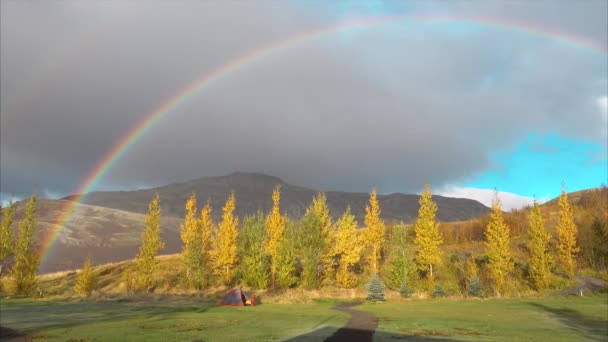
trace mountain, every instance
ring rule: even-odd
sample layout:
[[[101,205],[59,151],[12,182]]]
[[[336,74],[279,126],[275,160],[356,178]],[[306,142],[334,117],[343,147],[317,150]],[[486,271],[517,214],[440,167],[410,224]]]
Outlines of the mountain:
[[[185,202],[192,193],[196,194],[199,206],[209,199],[212,205],[215,218],[220,218],[221,208],[231,191],[235,191],[237,202],[236,213],[240,218],[260,210],[267,213],[272,206],[271,195],[275,185],[281,185],[281,205],[283,212],[293,219],[299,219],[305,212],[317,190],[288,184],[276,177],[254,173],[235,173],[225,176],[204,178],[150,189],[131,191],[94,192],[87,195],[82,203],[146,214],[148,203],[158,191],[164,216],[183,217]],[[395,193],[394,194],[378,196],[382,210],[382,218],[388,222],[412,222],[417,215],[419,195]],[[481,216],[489,212],[488,208],[476,200],[433,196],[439,208],[437,215],[440,221],[459,221]],[[365,214],[365,206],[369,197],[368,193],[326,192],[331,215],[335,218],[341,216],[348,205],[361,224]],[[76,196],[68,196],[66,201]]]
[[[141,239],[141,234],[144,229],[145,215],[110,208],[87,205],[78,205],[59,235],[51,250],[51,256],[42,266],[41,273],[80,268],[86,256],[90,254],[95,264],[120,261],[134,258],[137,254]],[[70,205],[70,201],[60,200],[38,199],[36,217],[38,222],[36,238],[39,245],[48,239],[52,233],[57,230],[57,219]],[[175,253],[181,251],[181,243],[179,232],[180,219],[169,217],[163,217],[161,223],[161,237],[166,245],[160,254]],[[24,217],[26,200],[17,203],[14,226],[16,232],[17,224]]]

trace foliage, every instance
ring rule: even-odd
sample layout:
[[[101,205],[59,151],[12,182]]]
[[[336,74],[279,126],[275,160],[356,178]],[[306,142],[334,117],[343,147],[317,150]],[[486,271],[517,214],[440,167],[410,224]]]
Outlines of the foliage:
[[[564,185],[562,183],[562,192],[558,199],[559,213],[559,220],[557,228],[556,228],[558,240],[557,245],[557,252],[562,271],[571,277],[574,275],[576,259],[576,255],[579,251],[576,240],[577,228],[573,220],[573,210],[568,201],[568,197],[565,191]]]
[[[487,270],[488,272],[488,277],[492,282],[497,293],[499,295],[506,290],[507,280],[514,267],[513,261],[511,259],[511,253],[509,243],[509,228],[504,222],[501,208],[501,204],[496,192],[492,203],[492,207],[489,221],[485,231],[486,239],[485,244],[486,254],[488,258]]]
[[[442,286],[436,284],[432,293],[432,297],[435,298],[442,298],[447,296],[446,292],[445,291]]]
[[[234,279],[235,272],[238,266],[237,242],[238,236],[238,218],[234,215],[235,205],[235,196],[232,192],[223,208],[222,221],[219,223],[217,232],[214,238],[214,248],[212,252],[213,273],[218,277],[218,280],[221,285],[231,285]]]
[[[478,272],[479,270],[477,264],[473,255],[470,255],[466,260],[464,268],[464,289],[468,292],[474,281],[477,280],[479,283]]]
[[[371,258],[373,269],[373,274],[377,274],[378,270],[378,265],[380,258],[381,250],[384,243],[386,230],[384,221],[380,218],[381,211],[377,196],[376,190],[373,188],[370,194],[369,202],[366,206],[365,211],[365,224],[367,228],[366,233],[366,242],[368,246],[372,248]]]
[[[26,207],[25,217],[18,223],[18,233],[14,250],[15,262],[12,269],[12,278],[11,287],[14,294],[21,295],[27,295],[37,286],[37,280],[36,276],[39,268],[40,259],[35,249],[34,241],[35,231],[37,227],[36,213],[37,199],[35,195],[31,195]]]
[[[307,211],[302,220],[297,240],[301,256],[302,271],[301,278],[302,285],[307,289],[315,289],[319,287],[320,283],[320,274],[321,259],[323,248],[323,237],[319,217],[312,211]]]
[[[197,202],[195,194],[192,194],[187,201],[185,206],[186,212],[184,221],[181,225],[180,237],[183,243],[182,254],[183,261],[186,266],[186,279],[188,286],[200,290],[206,285],[205,268],[205,253],[203,245],[204,241],[202,231],[202,217],[197,220]],[[201,210],[201,217],[205,211]],[[206,215],[210,215],[210,206],[209,211]]]
[[[363,244],[361,238],[357,232],[357,223],[354,216],[351,214],[350,207],[348,207],[343,215],[336,223],[337,230],[335,236],[335,252],[338,257],[338,270],[336,276],[336,282],[338,286],[345,288],[350,288],[356,286],[356,278],[351,269],[354,265],[360,261],[363,248]]]
[[[153,274],[157,266],[156,254],[164,247],[164,243],[160,240],[160,229],[161,209],[159,203],[159,194],[157,193],[154,199],[150,202],[145,224],[145,229],[142,235],[142,242],[136,259],[137,287],[144,290],[151,291],[153,287]]]
[[[284,288],[282,289],[290,288],[296,285],[298,279],[296,275],[296,259],[294,251],[295,249],[296,229],[295,231],[296,225],[287,219],[285,233],[279,240],[277,246],[278,247],[276,257],[276,288]]]
[[[467,288],[467,295],[473,297],[481,297],[483,294],[483,290],[481,284],[481,283],[478,277],[474,277],[470,282]]]
[[[408,234],[408,230],[406,224],[401,223],[391,228],[390,242],[387,247],[388,251],[388,259],[383,271],[383,279],[386,285],[386,287],[392,290],[398,290],[403,282],[407,279],[411,272],[415,270],[410,259],[411,258],[407,240]]]
[[[16,208],[15,204],[11,201],[8,206],[9,207],[3,209],[0,205],[0,212],[2,215],[2,220],[0,224],[0,266],[2,261],[13,253],[13,236],[12,225]]]
[[[404,276],[400,285],[399,290],[400,296],[404,298],[410,298],[414,291],[413,290],[409,285],[409,283],[407,279],[408,278]]]
[[[265,229],[265,219],[263,213],[259,212],[257,214],[245,217],[243,221],[241,232],[239,236],[239,247],[241,263],[240,272],[242,281],[247,285],[255,289],[265,289],[268,285],[268,274],[269,264],[264,245],[266,240]]]
[[[274,188],[272,196],[273,206],[269,214],[266,219],[266,253],[270,256],[271,264],[271,285],[274,289],[276,285],[276,278],[279,250],[282,244],[282,240],[286,225],[286,218],[280,214],[280,185],[278,185]]]
[[[82,296],[89,297],[94,289],[96,285],[96,277],[95,272],[93,268],[92,263],[90,256],[87,256],[82,269],[79,273],[75,282],[74,289],[75,293]]]
[[[327,204],[326,195],[323,193],[318,193],[313,199],[311,204],[307,211],[313,213],[318,217],[323,241],[323,248],[321,254],[321,262],[322,266],[321,281],[321,285],[332,285],[336,277],[336,271],[337,267],[335,245],[336,241],[336,231],[332,223],[332,219],[329,212],[329,208]]]
[[[432,195],[430,191],[430,186],[426,183],[425,189],[419,200],[420,207],[418,213],[418,217],[414,225],[415,237],[414,243],[420,247],[415,257],[417,268],[421,271],[427,272],[429,278],[434,278],[433,266],[441,262],[441,251],[439,247],[443,242],[442,237],[439,231],[439,225],[436,221],[436,215],[437,207],[436,203],[432,201]]]
[[[529,269],[529,276],[532,283],[537,290],[542,290],[548,287],[551,270],[553,263],[553,258],[549,249],[549,244],[551,237],[549,233],[545,229],[542,213],[539,205],[535,202],[530,214],[530,226],[528,232],[528,249],[530,254]]]
[[[366,297],[366,300],[373,301],[384,301],[385,299],[385,295],[384,293],[385,287],[381,280],[380,279],[377,274],[374,274],[369,284],[368,285],[368,293]]]

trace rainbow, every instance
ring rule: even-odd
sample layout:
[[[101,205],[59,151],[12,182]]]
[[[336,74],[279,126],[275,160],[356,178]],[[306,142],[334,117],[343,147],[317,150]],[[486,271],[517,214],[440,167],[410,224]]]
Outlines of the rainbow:
[[[197,94],[217,81],[230,75],[247,66],[257,62],[270,55],[334,33],[356,29],[364,29],[380,25],[404,22],[405,23],[462,23],[517,31],[542,37],[546,37],[570,44],[574,46],[592,50],[604,55],[608,54],[607,47],[598,42],[579,35],[509,19],[487,17],[442,15],[420,15],[416,16],[389,16],[355,19],[335,25],[301,33],[259,48],[254,49],[221,65],[212,71],[204,73],[191,83],[180,89],[177,93],[150,112],[99,161],[86,178],[74,191],[75,195],[58,216],[54,230],[44,238],[41,247],[42,267],[48,259],[62,229],[70,219],[75,210],[88,193],[95,189],[99,182],[118,160],[157,123],[163,118]]]

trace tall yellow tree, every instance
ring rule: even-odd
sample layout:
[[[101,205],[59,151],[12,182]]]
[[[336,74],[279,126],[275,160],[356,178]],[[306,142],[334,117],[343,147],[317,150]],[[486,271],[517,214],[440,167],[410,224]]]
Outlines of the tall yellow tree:
[[[236,202],[234,193],[231,193],[223,208],[222,221],[219,223],[218,228],[213,240],[213,244],[214,248],[211,253],[213,268],[213,272],[218,278],[219,283],[223,285],[231,285],[234,279],[235,272],[238,266],[238,256],[237,252],[238,238],[238,219],[234,214]]]
[[[514,266],[511,256],[510,248],[509,244],[510,240],[510,230],[504,221],[503,217],[503,213],[501,209],[501,203],[496,192],[495,192],[489,221],[485,231],[485,235],[486,239],[485,244],[486,255],[488,256],[488,263],[487,268],[489,277],[493,283],[495,290],[499,296],[506,288],[507,280]]]
[[[35,242],[34,238],[36,229],[38,224],[36,217],[37,197],[33,194],[27,202],[25,216],[18,224],[18,233],[14,249],[14,253],[15,261],[12,268],[12,281],[11,286],[14,293],[20,295],[27,295],[34,289],[37,283],[37,276],[40,260],[39,256],[35,249]]]
[[[216,225],[213,220],[212,215],[212,209],[209,199],[201,210],[199,218],[199,228],[201,232],[202,263],[204,286],[210,282],[211,273],[211,253],[213,241],[213,235],[216,230]]]
[[[349,206],[341,218],[336,222],[337,230],[335,237],[335,252],[339,258],[339,262],[336,277],[337,285],[344,288],[350,288],[356,286],[356,278],[350,268],[360,261],[363,245],[362,240],[357,231],[357,223],[354,216],[351,213]]]
[[[557,245],[557,250],[561,268],[568,276],[572,277],[574,274],[576,262],[576,255],[580,250],[577,246],[577,227],[573,220],[573,210],[568,201],[568,197],[565,191],[565,185],[562,183],[562,191],[557,202],[560,210],[559,215],[559,221],[556,229],[558,238]]]
[[[313,199],[311,206],[306,211],[311,211],[319,218],[319,222],[323,239],[323,249],[321,257],[321,261],[323,267],[321,283],[324,285],[330,285],[334,283],[336,269],[335,254],[335,247],[336,232],[332,223],[332,219],[330,215],[325,193],[318,193]]]
[[[157,192],[155,197],[149,204],[149,210],[145,222],[145,229],[142,235],[142,240],[136,260],[137,279],[138,287],[147,291],[151,291],[153,287],[153,274],[157,266],[158,262],[155,257],[158,252],[165,246],[161,240],[160,235],[160,230],[161,210],[159,201],[159,195]]]
[[[372,253],[371,258],[373,269],[373,273],[377,274],[379,260],[380,260],[381,251],[385,238],[385,230],[386,230],[384,221],[380,217],[381,211],[375,187],[370,194],[369,202],[366,206],[365,224],[367,228],[366,237],[368,246],[372,248]]]
[[[267,235],[266,248],[267,253],[270,257],[271,279],[271,285],[274,289],[276,285],[277,257],[279,253],[279,250],[286,225],[286,218],[280,214],[280,186],[278,185],[274,188],[272,196],[273,206],[269,214],[266,219],[266,237]]]
[[[0,276],[2,271],[2,263],[6,257],[12,255],[13,251],[13,232],[12,227],[16,206],[11,200],[7,208],[0,207],[1,218],[0,227]]]
[[[549,277],[551,272],[551,268],[553,264],[553,258],[549,249],[549,244],[551,236],[546,230],[540,207],[535,200],[534,205],[530,214],[530,226],[528,232],[528,247],[530,255],[529,268],[530,279],[537,290],[544,290],[549,284]]]
[[[424,191],[420,198],[419,202],[420,206],[417,219],[414,225],[415,237],[414,243],[420,247],[415,257],[417,268],[421,271],[427,272],[429,281],[433,282],[434,277],[433,266],[439,264],[441,260],[441,251],[439,247],[443,242],[442,236],[439,230],[439,224],[436,219],[437,204],[433,201],[429,184],[426,184]]]
[[[196,218],[197,212],[197,202],[195,194],[192,194],[187,201],[185,206],[186,212],[184,221],[181,225],[181,229],[180,236],[183,242],[182,255],[183,260],[186,266],[186,278],[189,286],[199,289],[203,288],[205,284],[205,280],[204,273],[205,269],[204,260],[203,239],[201,225],[201,220]]]

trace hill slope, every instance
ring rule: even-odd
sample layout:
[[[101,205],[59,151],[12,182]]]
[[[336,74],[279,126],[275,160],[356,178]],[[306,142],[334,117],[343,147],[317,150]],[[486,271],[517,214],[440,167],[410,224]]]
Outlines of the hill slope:
[[[136,256],[141,239],[141,233],[144,229],[145,215],[141,214],[102,207],[87,205],[79,205],[59,235],[52,249],[51,256],[41,269],[41,273],[80,268],[86,256],[90,254],[95,264],[105,263],[131,259]],[[39,244],[48,239],[50,235],[57,230],[57,216],[64,211],[70,203],[64,200],[57,200],[39,199],[37,211],[38,228],[36,236]],[[166,245],[161,253],[175,253],[181,251],[181,242],[178,229],[181,220],[169,217],[163,217],[161,224],[161,236]],[[25,201],[17,203],[14,230],[17,226],[17,222],[23,218],[25,210]]]
[[[281,202],[282,210],[293,219],[299,219],[317,192],[313,189],[288,184],[275,177],[252,173],[234,173],[226,176],[203,178],[186,182],[149,189],[133,191],[107,192],[95,192],[86,196],[83,203],[141,213],[146,213],[148,203],[158,191],[160,195],[163,213],[168,216],[183,217],[185,202],[191,193],[195,193],[200,203],[210,199],[215,217],[219,218],[221,207],[231,191],[235,192],[237,200],[236,214],[240,217],[254,213],[258,210],[266,212],[271,208],[271,194],[275,185],[281,185]],[[458,221],[478,217],[489,212],[487,207],[475,200],[433,196],[438,205],[438,219],[442,221]],[[400,221],[411,222],[417,215],[419,195],[403,194],[378,195],[382,211],[382,217],[389,222],[396,222]],[[362,223],[369,194],[364,193],[326,192],[332,217],[339,217],[349,204],[354,215]]]

